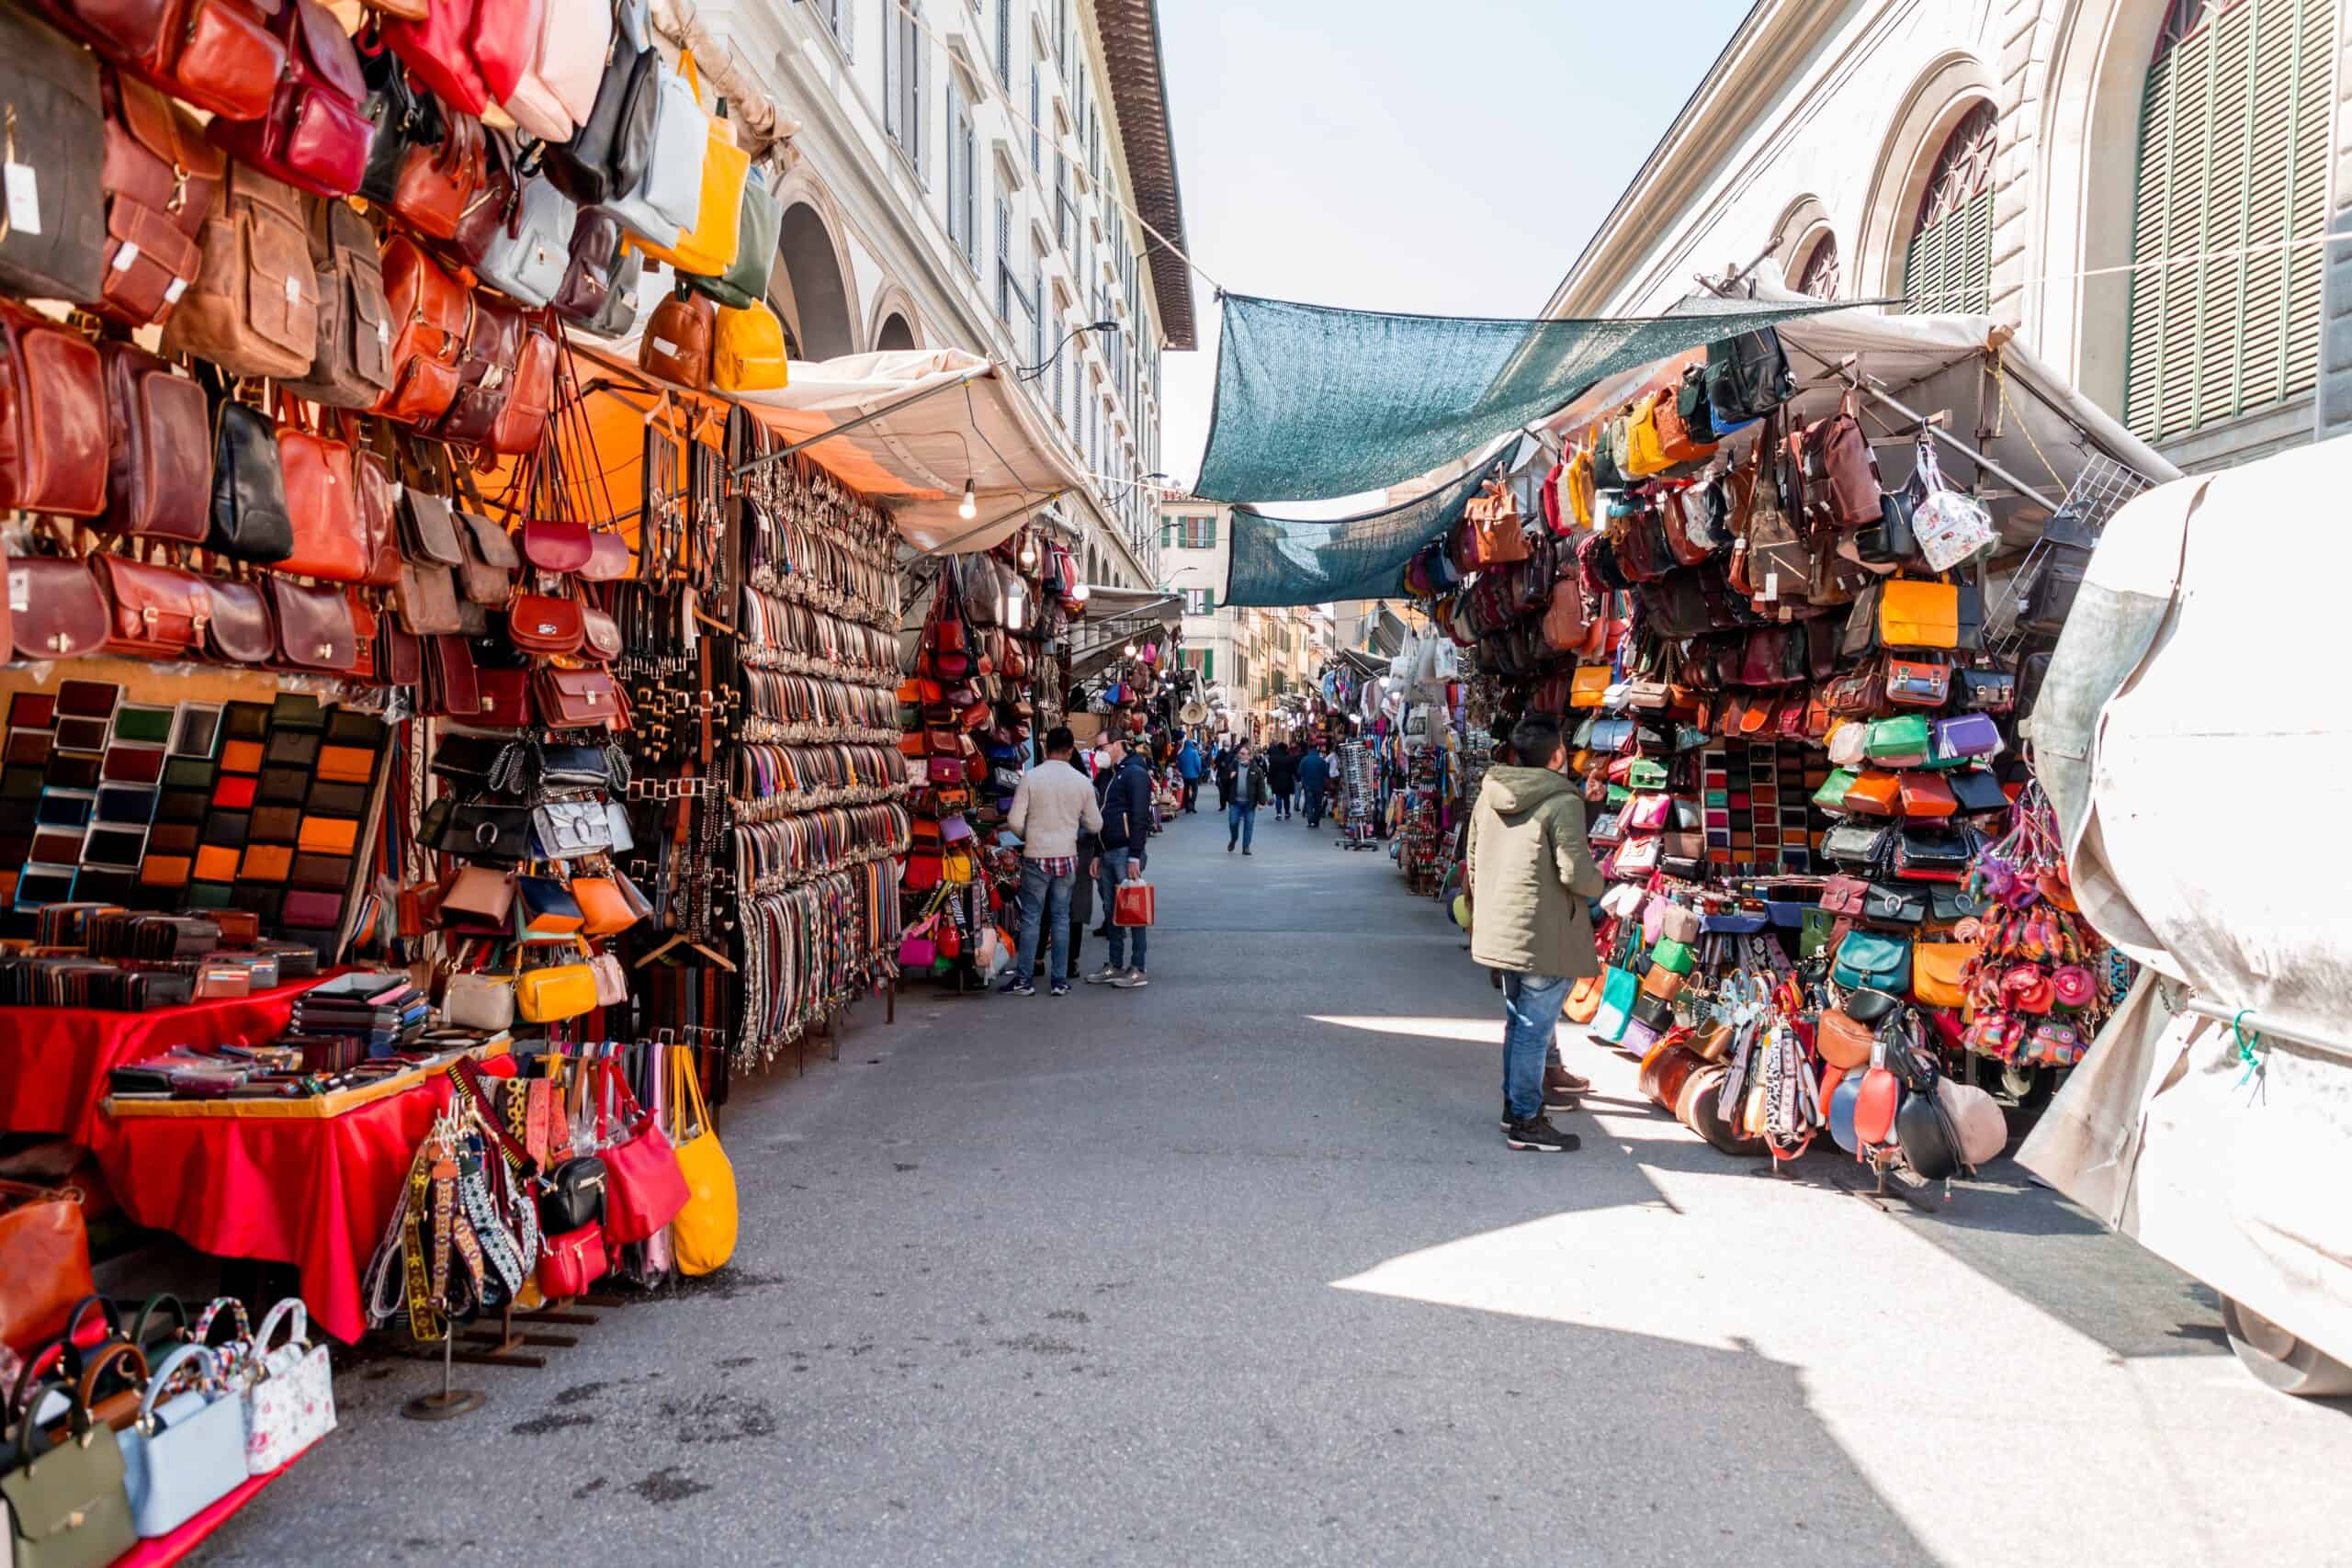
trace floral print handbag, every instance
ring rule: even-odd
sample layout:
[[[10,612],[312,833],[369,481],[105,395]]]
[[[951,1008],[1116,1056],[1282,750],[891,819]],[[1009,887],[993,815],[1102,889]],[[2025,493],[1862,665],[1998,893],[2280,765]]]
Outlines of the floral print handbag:
[[[300,1299],[288,1296],[266,1314],[254,1340],[255,1354],[248,1396],[247,1470],[251,1475],[263,1475],[279,1469],[336,1425],[328,1349],[323,1344],[312,1345],[307,1338],[307,1312]],[[280,1321],[290,1314],[291,1325],[285,1342],[271,1349],[270,1341]]]

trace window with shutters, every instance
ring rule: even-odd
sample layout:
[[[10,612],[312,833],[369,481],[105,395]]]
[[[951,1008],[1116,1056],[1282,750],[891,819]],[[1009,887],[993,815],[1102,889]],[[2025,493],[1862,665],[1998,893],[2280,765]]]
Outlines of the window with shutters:
[[[1906,248],[1902,291],[1909,299],[1908,310],[1928,313],[1989,312],[1992,264],[1992,214],[1991,169],[1996,135],[1996,113],[1989,101],[1971,108],[1947,138],[1932,166]]]
[[[970,107],[957,84],[951,79],[947,90],[949,129],[946,162],[947,205],[949,234],[968,265],[978,266],[976,227],[977,183],[976,137]]]
[[[816,0],[813,8],[825,27],[846,54],[852,53],[854,8],[854,0]]]
[[[912,163],[919,175],[928,175],[924,132],[928,81],[928,39],[920,24],[921,6],[902,4],[902,0],[885,0],[885,116],[887,131]]]
[[[2335,40],[2335,0],[2174,0],[2143,85],[2139,141],[2125,397],[2127,424],[2143,438],[2160,442],[2263,411],[2308,393],[2317,381],[2324,248],[2305,243],[2326,228],[2331,58]]]
[[[1189,589],[1184,591],[1184,615],[1204,615],[1213,613],[1214,600],[1213,591],[1206,589]]]
[[[1001,197],[994,201],[996,269],[995,274],[996,310],[1001,321],[1009,325],[1012,324],[1012,302],[1017,288],[1012,276],[1011,242],[1012,224],[1012,209],[1008,202]]]
[[[1042,174],[1042,90],[1039,66],[1033,62],[1029,72],[1029,92],[1028,118],[1031,130],[1030,152],[1033,175]]]
[[[995,58],[997,73],[1001,84],[1009,90],[1012,86],[1012,13],[1017,0],[998,0],[995,39]]]
[[[1797,275],[1796,288],[1799,293],[1826,300],[1838,299],[1841,281],[1841,260],[1834,234],[1825,231],[1812,247]]]

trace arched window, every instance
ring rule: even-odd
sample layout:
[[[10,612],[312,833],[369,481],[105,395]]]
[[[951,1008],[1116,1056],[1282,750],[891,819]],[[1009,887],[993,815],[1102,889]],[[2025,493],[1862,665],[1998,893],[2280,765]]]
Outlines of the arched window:
[[[2173,0],[2143,92],[2136,190],[2126,392],[2127,423],[2143,437],[2161,441],[2270,408],[2310,391],[2317,379],[2324,248],[2304,243],[2325,230],[2330,73],[2335,0]]]
[[[1842,278],[1841,260],[1835,234],[1825,230],[1811,248],[1797,274],[1794,287],[1799,293],[1824,300],[1838,299]]]
[[[1981,101],[1953,127],[1931,166],[1906,248],[1902,288],[1916,311],[1986,313],[1990,306],[1992,213],[1991,170],[1996,135],[1996,116],[1992,104]]]

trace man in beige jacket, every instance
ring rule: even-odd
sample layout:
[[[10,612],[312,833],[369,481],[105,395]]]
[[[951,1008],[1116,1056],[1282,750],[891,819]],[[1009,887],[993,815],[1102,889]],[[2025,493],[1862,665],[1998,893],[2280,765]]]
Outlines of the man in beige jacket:
[[[1588,901],[1603,891],[1606,882],[1589,852],[1581,791],[1566,771],[1568,754],[1560,728],[1552,719],[1531,714],[1513,729],[1510,744],[1521,766],[1498,765],[1489,770],[1472,814],[1464,884],[1472,890],[1472,951],[1475,961],[1502,972],[1506,1000],[1503,1136],[1510,1149],[1564,1153],[1578,1146],[1577,1136],[1558,1131],[1544,1115],[1547,1109],[1575,1109],[1569,1081],[1545,1082],[1566,995],[1576,980],[1600,973]]]
[[[1076,743],[1069,728],[1058,726],[1046,736],[1046,761],[1022,777],[1008,814],[1008,826],[1023,841],[1020,937],[1014,970],[1001,988],[1002,995],[1035,996],[1034,974],[1042,929],[1050,930],[1050,990],[1056,998],[1069,994],[1069,907],[1080,832],[1100,832],[1103,823],[1091,783],[1070,764]]]

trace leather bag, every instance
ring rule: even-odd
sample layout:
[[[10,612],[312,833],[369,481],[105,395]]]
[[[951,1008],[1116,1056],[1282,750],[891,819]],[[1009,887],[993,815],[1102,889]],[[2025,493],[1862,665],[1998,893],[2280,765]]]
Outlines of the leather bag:
[[[579,210],[571,237],[565,271],[549,301],[551,309],[563,320],[581,326],[592,323],[605,307],[619,266],[623,231],[617,220],[605,211],[593,209]]]
[[[693,217],[681,222],[679,238],[673,243],[649,238],[643,248],[656,259],[669,263],[681,273],[722,276],[735,265],[741,240],[741,218],[750,158],[735,141],[732,124],[703,112],[699,79],[691,48],[680,55],[677,74],[691,96],[695,116],[700,121],[706,141],[700,160],[698,194]],[[672,114],[670,90],[665,81],[662,124],[657,128],[657,156]]]
[[[200,545],[207,536],[212,477],[212,442],[209,410],[203,388],[130,344],[109,338],[99,344],[112,443],[107,453],[107,511],[92,525],[105,532]]]
[[[417,233],[440,242],[452,242],[489,179],[489,153],[484,129],[479,120],[463,113],[445,113],[441,139],[436,145],[412,144],[404,153],[390,206],[394,215]]]
[[[1822,1011],[1815,1030],[1815,1050],[1826,1064],[1849,1072],[1866,1066],[1871,1059],[1875,1043],[1875,1032],[1838,1009],[1833,1008]]]
[[[712,359],[712,387],[725,392],[778,389],[788,384],[788,360],[783,326],[775,312],[763,302],[755,300],[746,308],[718,310]]]
[[[36,1452],[46,1438],[30,1416],[17,1422],[15,1469],[0,1476],[0,1499],[6,1502],[11,1562],[28,1568],[102,1568],[130,1551],[139,1541],[130,1513],[123,1457],[115,1429],[91,1414],[88,1393],[76,1387],[67,1418],[71,1434]],[[136,1348],[118,1344],[113,1350],[136,1358]]]
[[[134,329],[164,321],[199,272],[201,227],[226,178],[226,160],[190,117],[153,86],[123,73],[109,71],[104,74],[105,142],[102,176],[106,205],[106,264],[97,311],[109,320]]]
[[[778,251],[782,209],[763,174],[754,168],[744,181],[738,225],[739,242],[735,262],[720,276],[684,274],[688,286],[709,295],[722,308],[743,310],[765,303],[774,262]]]
[[[682,1141],[675,1147],[676,1163],[688,1192],[687,1201],[670,1223],[673,1256],[682,1274],[691,1277],[707,1275],[725,1266],[736,1248],[739,1223],[739,1203],[736,1179],[730,1162],[720,1145],[690,1053],[673,1052],[673,1087],[670,1101]]]
[[[482,280],[523,305],[535,309],[548,304],[564,280],[570,262],[570,243],[578,217],[576,206],[543,176],[525,179],[505,220],[480,260],[477,269]]]
[[[1957,587],[1950,583],[1895,579],[1882,583],[1878,607],[1877,633],[1880,642],[1889,648],[1953,649],[1957,645],[1959,626],[1959,599]]]
[[[556,0],[542,6],[538,36],[530,62],[513,89],[501,99],[507,112],[522,129],[546,142],[567,142],[594,109],[612,39],[612,18],[608,9],[598,4],[567,5]]]
[[[287,669],[330,674],[350,674],[358,664],[357,633],[351,599],[339,588],[310,586],[273,573],[264,585],[277,635],[277,663]]]
[[[526,327],[524,315],[516,306],[494,295],[477,293],[471,298],[471,307],[455,364],[458,387],[435,431],[441,439],[451,444],[475,446],[488,443],[516,375]]]
[[[1901,995],[1909,986],[1912,945],[1907,939],[1859,929],[1849,932],[1837,948],[1831,976],[1837,985],[1848,989],[1872,988]]]
[[[216,406],[213,418],[213,478],[207,549],[238,559],[269,565],[285,559],[293,548],[294,537],[274,422],[259,411],[241,402],[222,401]]]
[[[357,192],[366,173],[375,128],[360,104],[367,90],[352,40],[321,0],[282,0],[271,29],[282,40],[287,64],[264,116],[250,119],[216,118],[207,133],[232,155],[296,187],[322,196],[339,197]]]
[[[492,519],[467,513],[456,513],[458,540],[463,558],[458,570],[461,586],[469,602],[490,607],[503,606],[512,594],[514,576],[520,563],[512,537]]]
[[[642,134],[644,150],[639,178],[632,185],[616,186],[605,204],[643,245],[673,248],[695,228],[701,214],[705,161],[712,147],[710,120],[701,110],[695,87],[654,51],[649,60],[654,90],[649,103],[650,119]]]
[[[312,401],[339,408],[371,409],[392,389],[394,324],[376,243],[366,219],[340,198],[311,197],[306,218],[307,241],[320,302],[311,363],[302,378],[288,382],[288,390]]]
[[[599,1096],[608,1096],[619,1125],[615,1141],[602,1153],[608,1171],[604,1224],[608,1241],[626,1245],[646,1240],[672,1223],[692,1196],[673,1148],[653,1117],[640,1109],[619,1073],[607,1062],[601,1065]]]
[[[0,508],[93,518],[105,512],[109,462],[108,402],[99,351],[84,335],[12,300],[0,299]]]
[[[0,113],[6,120],[6,161],[25,169],[39,222],[0,225],[0,288],[15,295],[95,303],[102,297],[107,254],[103,174],[106,141],[98,63],[62,34],[29,16],[22,6],[0,6]]]
[[[89,558],[90,569],[109,607],[109,629],[105,652],[166,661],[189,657],[201,641],[211,602],[199,578],[189,572],[103,552]]]
[[[519,457],[537,450],[552,412],[559,351],[558,340],[536,317],[525,319],[506,395],[500,401],[487,437],[479,444],[492,453]]]
[[[78,558],[12,557],[6,559],[8,577],[8,632],[17,658],[30,660],[51,660],[98,651],[106,639],[111,624],[109,605],[87,564]]]
[[[164,325],[163,349],[167,355],[187,355],[212,361],[225,375],[294,378],[308,374],[317,348],[319,295],[305,230],[301,197],[293,187],[242,163],[231,163],[225,190],[203,222],[198,279],[184,294]]]
[[[1967,942],[1921,942],[1913,952],[1912,993],[1916,999],[1928,1006],[1957,1010],[1967,1003],[1963,982],[1966,970],[1978,954],[1978,945]]]
[[[658,53],[650,48],[645,0],[621,0],[591,106],[568,141],[548,147],[545,170],[560,189],[585,209],[633,191],[642,176],[659,98]]]
[[[542,1229],[550,1235],[600,1224],[604,1217],[608,1175],[604,1161],[592,1154],[568,1159],[553,1167],[543,1181],[538,1210]]]
[[[517,93],[536,62],[547,22],[544,13],[578,8],[562,5],[562,0],[476,0],[475,18],[469,43],[490,98],[503,104]]]
[[[429,10],[422,19],[391,18],[385,21],[380,33],[384,40],[436,97],[463,116],[477,118],[489,104],[490,93],[472,48],[476,24],[477,0],[431,0]]]
[[[618,688],[610,675],[601,671],[547,669],[533,673],[532,694],[541,722],[557,728],[626,728],[627,720]]]
[[[298,423],[287,423],[278,427],[277,442],[289,515],[294,521],[294,548],[276,566],[283,572],[338,582],[365,582],[374,567],[374,555],[360,521],[351,446]]]
[[[106,58],[197,107],[228,119],[254,119],[267,113],[275,87],[288,69],[284,45],[267,23],[277,6],[265,9],[254,0],[46,0],[49,10]]]
[[[248,1404],[243,1385],[222,1380],[216,1352],[204,1345],[182,1343],[162,1358],[147,1379],[135,1424],[120,1435],[125,1489],[134,1529],[142,1540],[167,1536],[247,1481]],[[201,1375],[159,1401],[191,1363]]]
[[[458,361],[470,314],[467,294],[410,236],[396,233],[387,238],[379,254],[388,306],[396,329],[390,354],[391,386],[372,411],[401,423],[423,426],[440,419],[456,397],[458,385]]]
[[[536,1279],[542,1296],[551,1301],[565,1301],[582,1295],[610,1270],[602,1225],[593,1224],[563,1233],[548,1231],[544,1238]]]
[[[531,593],[515,595],[508,611],[508,637],[516,648],[534,654],[564,655],[578,652],[583,640],[583,625],[580,600]]]
[[[710,389],[717,311],[708,299],[680,288],[662,300],[652,311],[640,342],[639,367],[662,379],[697,391]]]
[[[77,1303],[94,1293],[82,1197],[78,1188],[51,1189],[0,1179],[0,1194],[10,1205],[0,1216],[0,1343],[21,1354],[63,1333]]]

